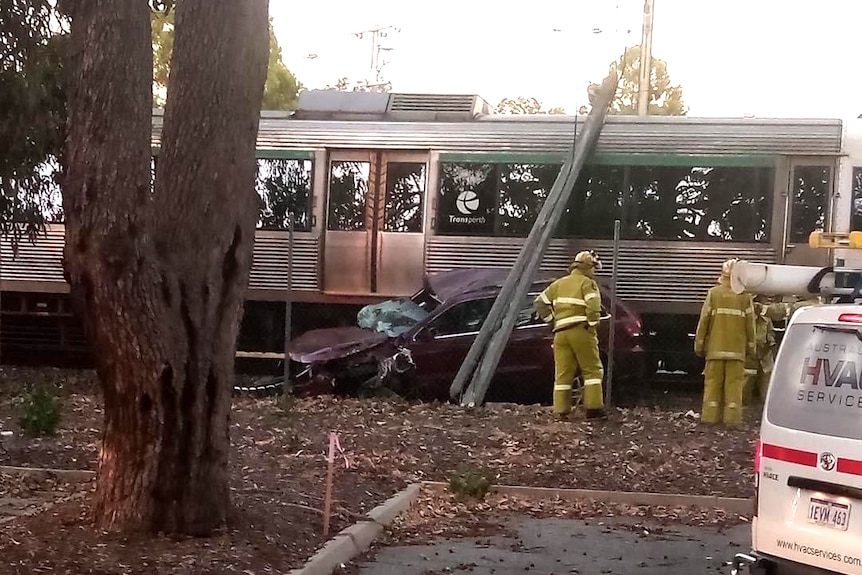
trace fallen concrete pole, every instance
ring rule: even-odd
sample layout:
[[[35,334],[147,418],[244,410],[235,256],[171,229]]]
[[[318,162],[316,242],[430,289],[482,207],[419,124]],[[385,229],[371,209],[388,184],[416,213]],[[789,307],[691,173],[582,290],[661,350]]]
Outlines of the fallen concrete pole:
[[[460,400],[461,405],[472,407],[482,404],[501,356],[507,344],[521,307],[543,258],[547,246],[564,210],[581,169],[597,142],[608,109],[617,89],[618,79],[616,72],[611,72],[598,89],[593,107],[584,125],[582,133],[577,137],[571,156],[563,166],[516,261],[455,378],[450,389],[450,397],[456,398],[470,379],[470,383]]]

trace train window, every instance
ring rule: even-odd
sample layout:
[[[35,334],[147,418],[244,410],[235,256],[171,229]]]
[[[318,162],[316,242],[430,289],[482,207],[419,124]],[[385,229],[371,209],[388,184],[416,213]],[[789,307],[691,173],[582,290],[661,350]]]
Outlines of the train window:
[[[851,230],[862,230],[862,167],[853,167],[852,186],[852,203]]]
[[[494,234],[494,215],[497,210],[497,183],[495,166],[491,164],[443,163],[441,167],[441,181],[436,230],[440,235],[476,235],[489,236]]]
[[[524,236],[528,235],[560,170],[560,164],[506,164],[498,166],[500,191],[496,225],[496,235],[515,236]]]
[[[793,169],[791,219],[791,224],[789,232],[789,242],[807,243],[810,233],[815,230],[824,228],[826,203],[829,194],[830,176],[831,170],[829,166],[797,166]]]
[[[384,231],[391,232],[401,232],[422,233],[423,205],[426,186],[426,163],[398,162],[388,162],[387,167],[384,219]]]
[[[555,232],[555,237],[571,237],[609,239],[613,237],[614,220],[618,218],[623,222],[623,238],[631,239],[763,242],[769,241],[770,199],[774,184],[774,169],[770,167],[719,167],[590,165],[583,168]],[[441,171],[441,188],[436,232],[443,235],[527,236],[560,170],[559,165],[527,164],[443,164]]]
[[[627,200],[623,237],[635,239],[768,242],[769,199],[773,184],[773,172],[772,168],[728,167],[632,166],[630,170],[630,196]]]
[[[273,230],[286,230],[292,214],[294,229],[300,231],[310,231],[310,212],[312,160],[262,158],[257,160],[257,168],[256,189],[262,201],[262,205],[257,228]]]
[[[327,219],[327,229],[331,231],[360,231],[365,229],[366,223],[366,205],[371,163],[362,161],[331,161]]]
[[[614,220],[620,217],[624,192],[624,167],[614,166],[591,165],[584,167],[579,175],[565,210],[562,215],[555,234],[556,237],[613,238]]]

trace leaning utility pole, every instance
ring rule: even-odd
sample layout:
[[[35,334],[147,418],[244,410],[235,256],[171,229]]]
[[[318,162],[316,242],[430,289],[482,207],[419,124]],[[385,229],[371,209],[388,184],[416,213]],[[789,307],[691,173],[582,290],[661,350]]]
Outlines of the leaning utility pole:
[[[473,407],[482,404],[497,365],[510,336],[519,312],[541,262],[554,230],[563,212],[581,169],[596,143],[608,109],[616,91],[618,80],[617,72],[612,72],[603,82],[596,93],[592,109],[585,123],[581,134],[576,134],[575,143],[555,182],[517,259],[455,378],[450,389],[450,395],[453,399],[462,393],[469,379],[469,386],[461,398],[461,405]]]
[[[651,54],[652,32],[654,9],[654,0],[645,0],[644,9],[644,17],[642,35],[642,39],[640,49],[640,61],[638,92],[638,116],[644,116],[648,115],[648,108],[650,96],[651,66]]]

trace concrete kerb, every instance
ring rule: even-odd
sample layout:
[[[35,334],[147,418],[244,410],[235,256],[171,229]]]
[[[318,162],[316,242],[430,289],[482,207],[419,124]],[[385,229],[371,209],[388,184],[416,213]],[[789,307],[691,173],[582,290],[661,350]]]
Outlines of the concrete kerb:
[[[30,517],[44,512],[55,506],[60,504],[85,498],[89,494],[85,492],[80,492],[52,501],[48,501],[21,514],[4,517],[0,517],[0,525],[14,521],[22,517]]]
[[[365,551],[386,525],[392,522],[398,515],[409,507],[419,494],[421,487],[421,483],[414,483],[371,511],[367,514],[368,520],[358,522],[351,526],[346,528],[325,544],[303,567],[290,571],[290,575],[328,575],[341,564],[351,560]]]
[[[750,517],[754,510],[752,499],[709,496],[655,493],[606,491],[599,490],[509,486],[501,485],[492,487],[494,491],[501,494],[538,499],[562,499],[566,500],[587,499],[612,504],[643,505],[672,507],[679,506],[692,506],[706,509],[719,508],[735,514]],[[426,481],[423,485],[439,487],[447,487],[447,483]]]
[[[4,474],[28,476],[43,480],[45,479],[56,478],[71,482],[87,482],[95,476],[95,472],[91,470],[71,470],[44,468],[39,468],[8,466],[0,466],[0,473]]]

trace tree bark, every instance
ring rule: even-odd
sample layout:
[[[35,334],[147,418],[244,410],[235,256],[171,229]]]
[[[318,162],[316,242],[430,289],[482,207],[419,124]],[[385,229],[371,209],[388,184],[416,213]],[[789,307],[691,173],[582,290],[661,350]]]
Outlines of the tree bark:
[[[161,147],[154,189],[150,187],[152,53],[147,3],[140,0],[70,0],[73,50],[64,199],[66,218],[65,268],[74,298],[81,303],[104,391],[105,417],[93,513],[97,526],[104,529],[206,535],[225,524],[229,507],[228,465],[230,396],[233,382],[236,339],[251,262],[258,202],[254,189],[256,136],[267,63],[268,0],[179,0],[176,5],[176,32]]]

